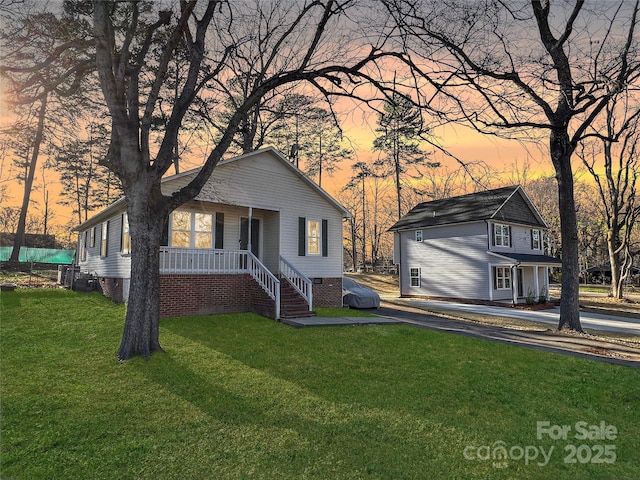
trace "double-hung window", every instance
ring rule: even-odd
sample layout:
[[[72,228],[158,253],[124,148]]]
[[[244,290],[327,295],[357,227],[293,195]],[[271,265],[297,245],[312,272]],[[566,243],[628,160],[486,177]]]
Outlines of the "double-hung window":
[[[541,231],[537,229],[532,229],[531,232],[531,246],[532,250],[541,250]]]
[[[511,247],[510,233],[510,229],[509,225],[503,224],[497,224],[497,223],[493,225],[494,235],[494,246]]]
[[[121,248],[121,255],[127,255],[131,253],[131,240],[130,236],[129,227],[128,216],[126,212],[122,216],[122,225]]]
[[[86,230],[84,233],[80,235],[80,261],[86,261],[87,253],[87,245],[88,233]]]
[[[104,257],[108,256],[108,233],[109,221],[107,221],[102,223],[101,230],[101,238],[100,253],[101,257]]]
[[[495,267],[494,272],[495,276],[495,280],[494,285],[497,290],[511,289],[511,267]]]
[[[422,270],[418,267],[412,267],[414,268],[410,268],[410,286],[413,287],[420,287],[420,270]]]
[[[211,249],[213,246],[213,214],[182,211],[173,211],[171,218],[171,246],[175,247],[205,249]]]
[[[321,233],[321,225],[320,221],[316,220],[307,220],[307,254],[312,255],[320,255]]]
[[[423,231],[421,230],[416,230],[415,233],[415,238],[416,242],[422,242],[423,240]]]

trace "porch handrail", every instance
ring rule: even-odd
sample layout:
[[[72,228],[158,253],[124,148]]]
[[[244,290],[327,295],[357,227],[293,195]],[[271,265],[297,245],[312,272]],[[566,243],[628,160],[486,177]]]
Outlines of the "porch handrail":
[[[276,319],[280,319],[280,282],[277,277],[266,268],[254,254],[249,251],[246,251],[248,260],[247,265],[248,272],[263,289],[275,303],[275,313]]]
[[[284,257],[280,256],[279,270],[281,275],[285,277],[294,288],[305,300],[308,303],[309,311],[313,311],[313,304],[312,281],[308,278],[289,262]]]

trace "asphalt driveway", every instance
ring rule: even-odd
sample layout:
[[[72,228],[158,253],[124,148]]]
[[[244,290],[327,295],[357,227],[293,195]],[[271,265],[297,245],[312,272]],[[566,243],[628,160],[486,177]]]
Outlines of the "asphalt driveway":
[[[446,301],[428,300],[413,298],[402,298],[401,304],[423,309],[434,308],[475,313],[494,316],[541,322],[557,326],[559,321],[560,308],[556,307],[552,309],[534,311],[503,307],[458,303]],[[640,335],[640,319],[627,317],[581,311],[580,317],[583,328],[626,333]]]

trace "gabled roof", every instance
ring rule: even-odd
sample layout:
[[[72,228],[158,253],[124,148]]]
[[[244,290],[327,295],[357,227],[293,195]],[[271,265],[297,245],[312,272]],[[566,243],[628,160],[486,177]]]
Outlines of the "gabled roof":
[[[344,207],[314,182],[303,172],[294,165],[281,153],[273,147],[267,147],[262,149],[220,161],[217,168],[261,154],[269,154],[301,179],[307,185],[312,189],[319,193],[327,202],[333,206],[346,218],[352,216]],[[81,231],[99,224],[117,214],[126,211],[126,205],[125,198],[123,196],[72,230],[76,231]],[[177,189],[171,183],[184,177],[195,176],[200,169],[198,168],[163,178],[162,182],[164,194],[169,194]],[[212,177],[216,175],[216,169],[213,170]]]
[[[549,228],[521,186],[516,185],[428,202],[420,203],[394,224],[389,230],[394,231],[472,222],[493,220],[511,223],[529,225],[542,228]]]

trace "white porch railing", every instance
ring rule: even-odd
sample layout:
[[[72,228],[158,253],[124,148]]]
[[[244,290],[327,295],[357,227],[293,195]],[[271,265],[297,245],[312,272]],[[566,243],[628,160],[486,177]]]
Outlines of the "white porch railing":
[[[285,259],[281,255],[279,264],[280,274],[284,276],[295,289],[307,302],[309,306],[309,311],[312,311],[313,307],[313,301],[312,284],[311,280],[304,275]]]
[[[168,247],[160,247],[160,273],[195,274],[246,273],[247,257],[248,251],[242,250],[221,250],[199,249]]]
[[[160,250],[160,273],[169,274],[240,274],[247,273],[251,275],[275,303],[275,310],[276,319],[280,319],[280,283],[277,277],[272,273],[250,252],[246,250],[219,250],[180,248],[162,246]]]

